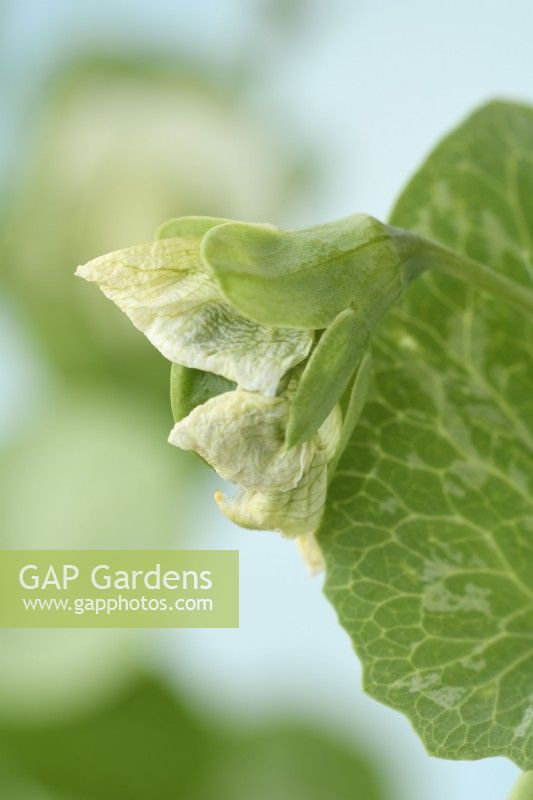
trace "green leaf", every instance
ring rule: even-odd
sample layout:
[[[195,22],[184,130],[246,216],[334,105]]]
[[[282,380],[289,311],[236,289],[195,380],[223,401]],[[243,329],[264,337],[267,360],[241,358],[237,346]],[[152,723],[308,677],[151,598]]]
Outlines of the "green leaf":
[[[326,590],[364,665],[364,686],[373,697],[407,714],[431,755],[464,760],[504,754],[525,769],[533,768],[533,480],[532,435],[533,412],[532,325],[529,317],[449,276],[431,274],[418,279],[386,319],[373,346],[374,379],[368,402],[332,482],[319,539],[327,564]],[[439,145],[407,187],[392,214],[392,223],[434,239],[484,263],[521,285],[530,286],[533,273],[533,109],[495,102],[479,110]]]

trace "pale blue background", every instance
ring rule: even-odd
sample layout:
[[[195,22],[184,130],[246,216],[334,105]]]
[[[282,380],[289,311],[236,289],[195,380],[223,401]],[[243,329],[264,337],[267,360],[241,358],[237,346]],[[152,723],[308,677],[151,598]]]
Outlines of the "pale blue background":
[[[0,165],[8,165],[12,146],[24,132],[24,104],[36,94],[43,69],[93,45],[127,52],[133,43],[173,54],[177,49],[229,72],[240,67],[252,52],[256,72],[248,78],[247,105],[280,121],[289,120],[294,141],[320,154],[324,185],[318,196],[311,193],[283,224],[310,223],[357,211],[386,215],[398,190],[436,140],[475,105],[497,95],[533,101],[533,4],[527,0],[496,3],[485,0],[430,2],[426,0],[291,3],[290,27],[282,31],[263,10],[264,3],[231,0],[110,2],[106,0],[29,0],[0,6],[0,63],[3,71],[2,92],[12,114],[3,118],[0,134]],[[190,545],[241,548],[242,594],[242,624],[239,631],[186,631],[153,635],[160,653],[161,668],[185,682],[197,702],[227,718],[294,710],[367,744],[384,745],[390,756],[390,780],[404,800],[500,800],[506,796],[518,771],[503,758],[463,764],[428,759],[406,720],[365,697],[359,689],[360,673],[348,641],[321,595],[321,579],[309,579],[293,547],[274,536],[244,533],[223,522],[202,489],[199,517],[191,533]],[[14,323],[4,312],[0,318],[0,433],[14,426],[24,409],[18,401],[28,387],[41,387],[30,351],[14,332]]]

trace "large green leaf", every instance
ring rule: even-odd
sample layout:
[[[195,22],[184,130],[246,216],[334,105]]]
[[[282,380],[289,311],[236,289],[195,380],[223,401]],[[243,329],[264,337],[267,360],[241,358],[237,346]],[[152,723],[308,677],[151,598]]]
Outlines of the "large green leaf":
[[[363,663],[365,688],[375,698],[407,714],[431,754],[446,758],[468,759],[505,754],[523,768],[533,768],[533,485],[532,428],[533,416],[532,323],[505,304],[451,278],[431,275],[418,280],[380,330],[374,346],[374,384],[360,422],[338,467],[319,537],[327,562],[326,590]],[[527,285],[533,277],[533,110],[513,104],[493,103],[479,110],[440,144],[402,194],[391,222],[442,242]]]

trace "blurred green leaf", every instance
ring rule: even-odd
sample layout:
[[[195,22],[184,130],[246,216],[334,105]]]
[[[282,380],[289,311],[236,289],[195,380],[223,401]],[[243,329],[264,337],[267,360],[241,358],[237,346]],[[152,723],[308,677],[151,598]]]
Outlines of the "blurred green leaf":
[[[48,725],[26,726],[22,724],[0,722],[0,746],[23,777],[31,779],[48,790],[80,800],[147,800],[197,797],[198,783],[208,757],[211,743],[208,734],[177,701],[171,693],[152,681],[148,680],[137,684],[102,708],[97,708],[80,718]]]
[[[48,725],[30,725],[0,721],[0,751],[24,780],[31,781],[58,800],[67,796],[73,800],[248,800],[325,800],[385,800],[374,765],[347,745],[342,745],[297,723],[280,724],[258,731],[246,731],[238,735],[215,729],[194,717],[172,692],[152,679],[146,678],[138,682],[105,706],[93,709],[81,717]]]
[[[41,95],[39,107],[27,116],[27,127],[32,133],[28,146],[17,152],[2,212],[0,282],[9,290],[44,356],[50,357],[66,378],[93,384],[98,381],[119,384],[138,395],[145,392],[163,409],[169,368],[159,356],[101,296],[89,293],[72,277],[75,266],[98,254],[150,239],[160,221],[184,213],[207,213],[231,216],[272,216],[290,193],[290,165],[275,142],[227,91],[220,91],[215,79],[174,64],[133,56],[128,59],[91,59],[68,65]]]
[[[39,410],[21,438],[0,455],[0,542],[2,547],[126,547],[161,546],[174,540],[182,525],[177,514],[180,486],[184,479],[181,457],[164,444],[171,425],[170,413],[168,423],[148,413],[136,398],[121,394],[79,390],[62,392]]]
[[[119,394],[93,391],[65,391],[40,408],[22,437],[0,455],[0,548],[150,548],[175,546],[188,528],[188,507],[183,501],[194,477],[185,472],[184,458],[164,444],[170,425],[146,411],[136,399]],[[129,676],[138,662],[141,632],[122,630],[35,631],[31,630],[0,631],[0,711],[39,717],[75,710],[112,690]]]
[[[533,772],[530,772],[522,774],[508,800],[532,800],[533,796]]]
[[[300,724],[289,722],[285,724],[274,724],[266,730],[249,733],[232,743],[207,777],[208,788],[203,797],[209,800],[297,800],[385,800],[382,777],[378,775],[376,765],[359,754],[349,745],[343,744]]]

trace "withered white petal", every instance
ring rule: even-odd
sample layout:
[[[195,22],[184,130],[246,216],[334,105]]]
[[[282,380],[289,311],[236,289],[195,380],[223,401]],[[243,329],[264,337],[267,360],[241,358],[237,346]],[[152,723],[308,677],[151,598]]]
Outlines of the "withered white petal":
[[[97,258],[78,268],[76,275],[98,284],[104,294],[118,305],[166,358],[182,365],[220,374],[246,389],[274,395],[280,379],[288,370],[305,359],[312,345],[312,332],[269,328],[244,317],[224,300],[215,283],[206,272],[199,255],[199,236],[164,239],[115,252]]]
[[[276,531],[287,537],[294,538],[304,535],[316,529],[320,521],[326,497],[327,483],[327,463],[323,452],[317,451],[310,465],[295,488],[288,491],[256,490],[239,490],[233,498],[228,499],[218,491],[215,496],[216,502],[227,517],[242,527],[251,529]]]
[[[235,309],[223,302],[211,302],[175,316],[146,318],[141,322],[146,335],[169,359],[186,366],[222,375],[247,390],[260,392],[270,396],[274,396],[281,377],[290,369],[305,358],[313,342],[305,332],[288,330],[281,331],[264,327],[242,317]]]
[[[314,530],[306,534],[299,536],[296,541],[301,554],[311,574],[315,575],[321,572],[325,569],[325,560],[321,549],[317,541]]]
[[[215,498],[223,513],[242,527],[259,530],[272,530],[277,531],[288,537],[301,537],[313,533],[319,524],[325,503],[327,488],[327,464],[334,452],[340,436],[342,421],[341,409],[337,406],[327,418],[312,441],[314,448],[312,459],[303,471],[300,479],[294,488],[282,491],[272,489],[264,484],[256,489],[240,489],[233,498],[228,499],[219,491]],[[318,544],[314,549],[309,545],[307,553],[318,569]],[[288,451],[297,450],[297,446]]]
[[[316,447],[313,441],[286,450],[285,433],[288,411],[288,400],[283,397],[272,398],[261,394],[238,389],[217,396],[198,406],[186,417],[175,425],[169,437],[170,443],[186,450],[194,450],[200,455],[225,479],[251,490],[290,490],[297,486],[311,463]]]
[[[136,309],[151,309],[155,313],[158,309],[162,314],[177,303],[185,310],[220,296],[216,286],[207,273],[198,255],[198,237],[182,237],[160,240],[112,252],[96,258],[77,268],[76,275],[97,284],[104,294],[126,312]]]

